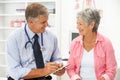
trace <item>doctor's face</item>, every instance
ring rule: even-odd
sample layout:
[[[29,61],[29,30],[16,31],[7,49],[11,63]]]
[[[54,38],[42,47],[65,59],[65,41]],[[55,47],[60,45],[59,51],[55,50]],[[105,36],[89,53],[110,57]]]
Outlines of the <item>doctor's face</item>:
[[[41,33],[45,32],[45,30],[48,25],[48,16],[40,16],[35,20],[31,20],[30,22],[31,28],[34,33]]]

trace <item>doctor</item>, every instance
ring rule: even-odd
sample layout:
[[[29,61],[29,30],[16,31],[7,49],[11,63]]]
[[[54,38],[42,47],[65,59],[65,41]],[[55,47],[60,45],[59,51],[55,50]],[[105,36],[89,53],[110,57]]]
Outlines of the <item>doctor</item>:
[[[48,11],[46,7],[38,3],[33,3],[29,5],[28,5],[25,12],[25,15],[27,23],[26,25],[16,30],[12,33],[9,36],[7,40],[7,56],[8,70],[7,72],[8,80],[19,80],[24,79],[29,80],[50,80],[53,78],[49,75],[54,72],[56,73],[53,74],[60,76],[65,72],[65,69],[60,70],[56,72],[55,71],[60,67],[62,67],[62,63],[61,56],[59,52],[58,45],[56,37],[52,33],[45,29],[48,25],[48,15],[49,15]],[[35,34],[38,35],[38,42],[40,46],[40,50],[42,53],[43,60],[44,66],[43,68],[37,68],[36,62],[35,60],[34,49],[33,51],[34,46],[34,44],[33,46],[35,40],[34,37]],[[42,78],[40,78],[44,76],[44,79]]]

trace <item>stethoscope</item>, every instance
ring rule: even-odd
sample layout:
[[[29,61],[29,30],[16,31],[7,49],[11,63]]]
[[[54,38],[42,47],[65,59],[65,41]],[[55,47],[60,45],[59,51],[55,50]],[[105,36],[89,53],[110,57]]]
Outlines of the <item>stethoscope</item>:
[[[27,45],[30,43],[32,46],[33,49],[33,45],[32,41],[31,41],[26,29],[26,25],[28,24],[25,24],[24,31],[25,29],[25,33],[28,39],[28,40],[25,44],[25,49],[27,49]],[[45,48],[43,42],[43,33],[41,33],[41,51],[45,51]]]

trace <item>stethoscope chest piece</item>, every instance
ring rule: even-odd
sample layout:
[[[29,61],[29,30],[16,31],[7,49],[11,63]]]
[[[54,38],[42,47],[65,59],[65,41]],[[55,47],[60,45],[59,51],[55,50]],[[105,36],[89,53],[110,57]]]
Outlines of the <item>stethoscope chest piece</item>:
[[[46,50],[44,46],[41,46],[41,51],[45,51]]]

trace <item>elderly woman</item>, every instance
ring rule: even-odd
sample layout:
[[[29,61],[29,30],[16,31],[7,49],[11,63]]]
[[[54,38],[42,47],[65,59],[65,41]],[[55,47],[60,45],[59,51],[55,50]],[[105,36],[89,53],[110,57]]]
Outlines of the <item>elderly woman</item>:
[[[99,12],[95,9],[90,9],[88,8],[78,13],[77,18],[77,29],[79,30],[80,36],[79,36],[72,41],[70,49],[70,56],[68,61],[68,65],[69,64],[71,65],[67,67],[67,72],[71,80],[114,80],[117,65],[114,53],[114,50],[111,41],[107,38],[97,32],[100,21],[100,16]]]

